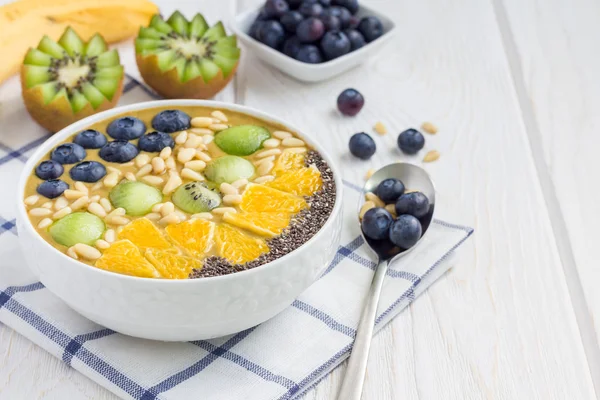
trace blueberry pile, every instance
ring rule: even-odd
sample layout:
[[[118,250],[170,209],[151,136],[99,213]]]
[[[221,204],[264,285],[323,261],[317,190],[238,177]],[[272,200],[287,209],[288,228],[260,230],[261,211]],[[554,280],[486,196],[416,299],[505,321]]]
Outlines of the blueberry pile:
[[[428,199],[422,192],[415,192],[405,193],[405,186],[400,180],[391,178],[380,182],[374,193],[387,205],[393,204],[397,217],[396,219],[386,208],[378,207],[369,209],[364,215],[361,222],[362,231],[367,238],[396,246],[402,250],[406,250],[414,246],[421,237],[423,232],[422,224],[430,210],[430,204]]]
[[[91,183],[98,182],[106,175],[106,166],[96,161],[84,161],[89,150],[98,150],[99,157],[106,162],[123,163],[131,161],[138,155],[140,150],[148,152],[159,152],[166,147],[174,147],[175,143],[170,133],[188,129],[191,125],[191,117],[180,110],[164,110],[156,115],[152,121],[152,127],[158,131],[145,134],[147,127],[140,119],[130,116],[115,119],[108,125],[106,131],[108,136],[115,140],[109,141],[107,136],[97,130],[87,129],[75,135],[72,143],[63,143],[53,149],[50,155],[50,160],[44,160],[35,169],[36,176],[44,181],[38,186],[37,191],[40,195],[53,199],[63,194],[70,187],[67,183],[59,179],[65,171],[65,165],[75,164],[69,171],[70,178],[76,181]],[[129,141],[140,139],[137,145]]]
[[[370,16],[359,19],[356,15],[359,9],[358,0],[267,0],[256,19],[250,28],[249,35],[260,42],[302,62],[316,64],[328,61],[342,56],[360,48],[375,40],[384,34],[383,25],[378,18]]]

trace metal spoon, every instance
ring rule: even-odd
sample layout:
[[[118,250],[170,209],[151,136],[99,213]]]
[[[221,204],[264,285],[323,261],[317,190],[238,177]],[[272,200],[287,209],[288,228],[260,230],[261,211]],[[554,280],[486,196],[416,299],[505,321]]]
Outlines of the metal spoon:
[[[430,204],[429,214],[420,219],[423,231],[422,236],[414,246],[407,250],[402,251],[390,244],[383,244],[368,238],[362,234],[365,241],[378,257],[378,262],[358,327],[351,355],[347,367],[345,376],[337,400],[360,400],[362,392],[378,304],[384,279],[390,263],[400,258],[408,253],[422,242],[432,220],[435,207],[435,188],[428,174],[420,167],[406,163],[394,163],[386,166],[374,173],[366,183],[363,189],[363,193],[375,191],[380,182],[388,178],[396,178],[403,182],[407,190],[420,191],[428,197]],[[362,197],[359,203],[359,209],[365,201]]]

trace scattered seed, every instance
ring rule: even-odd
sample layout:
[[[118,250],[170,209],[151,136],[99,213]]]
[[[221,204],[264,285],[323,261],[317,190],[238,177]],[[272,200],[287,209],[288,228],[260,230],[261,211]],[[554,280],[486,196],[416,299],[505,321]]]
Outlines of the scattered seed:
[[[223,196],[223,203],[229,205],[236,205],[241,203],[242,201],[242,195],[237,194],[235,195],[227,195]]]
[[[99,217],[103,218],[107,216],[107,214],[103,207],[98,203],[96,202],[92,202],[88,205],[87,210],[93,214],[97,215]]]
[[[302,154],[300,153],[305,153],[309,150],[305,147],[289,147],[291,148],[287,148],[285,151],[293,153]]]
[[[129,219],[121,216],[117,216],[110,218],[106,218],[106,222],[113,225],[125,225],[129,223],[130,222]]]
[[[74,184],[75,189],[84,193],[87,194],[89,193],[89,189],[88,188],[83,182],[77,181]]]
[[[227,212],[232,213],[237,213],[237,211],[235,208],[231,207],[218,207],[220,208],[216,208],[211,211],[214,214],[218,215],[222,215]]]
[[[191,169],[187,168],[183,168],[181,172],[181,177],[187,179],[193,180],[196,181],[204,181],[205,179],[203,175]]]
[[[66,252],[67,255],[76,260],[78,260],[78,256],[76,252],[75,251],[74,246],[70,247],[69,247]]]
[[[151,164],[147,164],[140,168],[136,174],[136,176],[140,178],[149,174],[153,171],[153,167]]]
[[[93,192],[94,191],[100,190],[103,186],[103,182],[101,181],[99,181],[92,186],[90,190]]]
[[[134,166],[134,161],[129,161],[131,162],[127,162],[120,165],[125,168],[129,167]]]
[[[185,163],[192,160],[196,154],[196,150],[193,148],[184,148],[179,151],[179,152],[177,156],[177,160],[182,163]]]
[[[72,211],[71,207],[69,207],[67,206],[54,213],[53,216],[54,219],[59,219],[65,216],[70,214]]]
[[[163,182],[163,178],[156,176],[147,175],[147,176],[142,177],[141,180],[151,185],[156,186],[162,185],[164,181]]]
[[[204,213],[200,213],[194,214],[189,218],[194,219],[202,219],[211,220],[213,219],[213,215],[212,214],[207,212],[202,212]]]
[[[119,178],[119,174],[113,172],[109,174],[108,174],[104,180],[103,181],[104,185],[108,188],[111,188],[116,186],[118,182]],[[69,198],[68,195],[67,198]]]
[[[73,246],[73,247],[76,253],[80,256],[86,259],[91,260],[95,260],[101,257],[101,252],[97,249],[93,247],[83,243],[78,243]]]
[[[165,164],[167,168],[167,169],[171,170],[176,169],[176,164],[175,160],[173,156],[171,156],[166,160]]]
[[[173,213],[178,217],[179,221],[180,222],[185,221],[187,219],[187,215],[181,211],[177,210]]]
[[[205,135],[201,137],[204,145],[208,145],[209,144],[214,140],[214,136],[209,135]]]
[[[372,201],[366,201],[362,206],[359,213],[359,218],[362,219],[364,215],[368,210],[373,208],[375,207],[375,203]]]
[[[231,184],[224,182],[219,186],[220,191],[225,195],[238,195],[238,191],[236,187],[235,187]]]
[[[387,134],[387,129],[384,124],[380,121],[376,123],[374,127],[375,132],[379,134],[379,135],[383,135]]]
[[[395,205],[393,204],[389,204],[385,206],[385,209],[392,214],[393,217],[396,217],[397,214],[396,213]]]
[[[157,221],[162,218],[161,214],[156,212],[152,212],[154,213],[150,213],[146,215],[145,214],[145,219],[146,218],[153,221]]]
[[[153,169],[153,173],[156,174],[162,174],[165,170],[166,166],[165,165],[165,160],[159,157],[154,157],[151,162]]]
[[[214,130],[212,131],[218,132],[229,128],[229,126],[225,124],[213,124],[209,126],[209,129]]]
[[[195,156],[197,158],[205,162],[208,162],[212,160],[212,158],[207,154],[199,150],[197,150]]]
[[[175,143],[181,145],[185,143],[188,137],[188,132],[186,131],[182,131],[174,138]]]
[[[223,112],[219,110],[216,110],[211,113],[212,116],[220,121],[224,122],[228,122],[228,118],[226,116]]]
[[[274,163],[271,161],[266,163],[261,163],[260,166],[258,166],[256,171],[259,176],[263,176],[268,174],[273,168],[274,167]]]
[[[184,167],[192,170],[197,172],[202,171],[206,168],[206,164],[204,161],[200,160],[192,160],[194,161],[189,161],[184,164]]]
[[[52,209],[53,207],[53,203],[52,201],[48,201],[48,202],[43,203],[41,207],[44,208],[48,209]]]
[[[51,210],[50,210],[46,208],[34,208],[29,211],[29,214],[32,216],[40,217],[41,216],[47,216],[51,214],[52,213]]]
[[[271,138],[266,140],[262,143],[263,147],[268,149],[275,148],[280,146],[281,142],[279,139],[273,138]]]
[[[367,180],[377,171],[374,169],[369,169],[365,175],[365,180]]]
[[[95,246],[99,249],[104,250],[110,247],[110,243],[107,242],[107,241],[100,239],[95,242]]]
[[[254,180],[254,183],[261,184],[263,184],[271,181],[275,179],[276,178],[272,175],[266,175],[259,177]]]
[[[257,167],[258,167],[263,164],[268,163],[273,163],[275,159],[275,156],[270,156],[258,160],[253,164]]]
[[[205,128],[195,128],[190,130],[192,132],[199,135],[214,135],[214,133],[212,130]]]
[[[437,160],[440,158],[440,154],[438,151],[434,150],[432,150],[427,153],[423,159],[424,162],[432,162]]]
[[[112,206],[110,201],[106,198],[101,198],[99,201],[99,203],[104,209],[107,213],[111,211],[112,210]]]
[[[169,194],[176,190],[182,183],[182,179],[176,174],[171,174],[171,175],[167,182],[163,188],[163,194]]]
[[[431,134],[435,134],[438,132],[438,128],[432,123],[430,122],[424,122],[422,125],[422,129],[427,133]]]
[[[112,229],[108,229],[107,231],[106,229],[104,236],[104,240],[110,243],[114,242],[116,239],[116,234],[114,230]]]
[[[192,127],[197,128],[204,128],[208,127],[213,124],[213,119],[209,117],[196,117],[191,119],[191,123]]]
[[[147,154],[141,153],[143,154],[139,154],[135,159],[135,163],[138,168],[141,168],[148,164],[150,161],[150,156]]]
[[[171,202],[167,202],[165,203],[164,203],[160,210],[160,213],[163,217],[168,215],[174,212],[175,211],[175,207],[173,203]]]
[[[248,180],[246,179],[240,179],[235,181],[230,185],[232,186],[238,190],[244,187],[248,184]]]
[[[273,148],[273,149],[264,150],[260,152],[256,153],[255,157],[259,159],[266,158],[264,157],[269,157],[279,155],[283,152],[281,150],[277,148]]]
[[[293,136],[290,132],[282,131],[276,131],[272,133],[275,138],[283,140],[284,139],[293,137]]]
[[[116,209],[108,213],[107,218],[111,218],[117,216],[125,216],[126,212],[127,211],[123,208],[116,208]]]
[[[73,202],[70,207],[74,211],[78,210],[84,207],[89,203],[89,199],[87,196],[83,196]]]
[[[36,195],[32,195],[28,197],[24,200],[24,203],[29,206],[34,205],[39,201],[40,197],[41,196]]]
[[[72,200],[77,199],[86,195],[87,194],[76,190],[68,189],[63,193],[67,199]]]
[[[38,229],[43,229],[49,226],[53,223],[53,220],[49,218],[45,218],[41,220],[37,226]]]
[[[283,139],[281,144],[285,147],[300,147],[305,146],[305,142],[297,138],[291,137]]]
[[[180,222],[179,217],[174,213],[171,214],[166,216],[161,219],[160,219],[159,223],[164,225],[175,224]]]
[[[190,149],[194,149],[198,148],[201,144],[204,144],[201,136],[191,135],[189,135],[189,137],[186,142],[185,141],[184,147]],[[180,153],[181,155],[181,150]]]
[[[117,173],[115,174],[121,175],[122,173],[122,171],[114,167],[108,166],[106,168],[108,172],[113,173]]]
[[[160,151],[159,156],[161,158],[164,160],[166,160],[172,153],[172,148],[168,146],[167,146]]]
[[[98,202],[100,199],[100,195],[95,195],[91,197],[90,198],[90,202]]]
[[[155,204],[152,208],[152,212],[157,213],[159,213],[161,208],[162,208],[163,204],[164,203],[157,203],[159,204]]]
[[[386,205],[385,204],[378,196],[371,192],[367,192],[365,195],[366,200],[370,200],[371,201],[378,207],[383,207]]]
[[[125,174],[125,178],[130,181],[136,181],[136,177],[132,172],[128,172]]]

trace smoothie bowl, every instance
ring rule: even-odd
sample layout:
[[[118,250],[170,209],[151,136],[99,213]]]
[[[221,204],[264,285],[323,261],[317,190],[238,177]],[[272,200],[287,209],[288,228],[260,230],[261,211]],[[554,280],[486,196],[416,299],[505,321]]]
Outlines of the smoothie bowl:
[[[283,310],[322,273],[338,248],[341,229],[341,178],[327,154],[310,138],[279,119],[247,107],[201,100],[167,100],[135,104],[107,111],[79,121],[54,135],[30,158],[21,177],[17,200],[19,238],[29,265],[43,284],[71,307],[93,321],[124,334],[150,339],[176,341],[205,339],[238,332],[261,323]]]

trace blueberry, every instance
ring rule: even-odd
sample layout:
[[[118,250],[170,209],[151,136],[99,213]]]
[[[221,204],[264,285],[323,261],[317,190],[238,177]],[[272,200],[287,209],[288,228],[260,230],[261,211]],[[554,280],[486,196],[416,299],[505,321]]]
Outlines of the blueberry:
[[[389,238],[391,242],[402,249],[408,249],[415,245],[422,236],[422,227],[418,219],[411,215],[400,215],[391,225],[389,229]]]
[[[331,0],[319,0],[319,3],[325,8],[327,8],[331,6]]]
[[[56,179],[62,175],[64,171],[64,167],[59,163],[53,160],[48,160],[40,163],[36,168],[35,173],[39,178],[43,180]]]
[[[423,135],[418,131],[412,128],[406,130],[399,135],[397,141],[399,148],[406,154],[412,155],[415,154],[423,148],[425,143],[425,139]]]
[[[296,58],[302,44],[296,36],[292,36],[284,42],[283,49],[284,54],[288,55],[289,57]]]
[[[321,4],[309,1],[304,1],[300,6],[298,10],[302,14],[307,17],[318,17],[322,15],[324,10],[323,6]]]
[[[341,22],[339,18],[335,16],[331,15],[325,15],[320,17],[320,18],[323,22],[327,31],[339,31],[341,28]]]
[[[288,2],[289,8],[294,10],[298,9],[303,2],[303,0],[288,0]]]
[[[41,183],[37,188],[37,192],[41,195],[50,199],[53,199],[62,195],[65,190],[69,188],[69,186],[66,182],[56,179],[48,180]]]
[[[372,17],[366,17],[361,20],[358,26],[358,30],[362,33],[367,42],[371,42],[383,35],[383,26],[379,19],[371,16]]]
[[[51,159],[61,164],[73,164],[79,162],[85,158],[87,154],[84,148],[78,144],[72,143],[65,143],[56,147],[51,153]]]
[[[108,143],[100,149],[99,156],[104,160],[108,162],[125,163],[131,160],[137,156],[139,152],[137,147],[127,141],[123,140],[116,140]]]
[[[90,183],[96,182],[103,178],[106,174],[106,169],[103,164],[95,161],[85,161],[76,165],[70,170],[70,174],[71,178],[75,181],[89,182]]]
[[[379,240],[388,238],[390,227],[393,221],[393,217],[388,211],[383,208],[372,208],[364,214],[361,223],[361,227],[364,234],[369,238]]]
[[[353,14],[357,13],[359,9],[359,5],[358,0],[332,0],[332,4],[346,8],[349,12]]]
[[[389,178],[384,180],[380,183],[376,189],[375,193],[384,203],[388,204],[396,202],[397,199],[404,194],[405,188],[404,184],[400,180],[393,178]]]
[[[349,144],[350,153],[357,157],[365,160],[370,158],[374,154],[376,150],[376,145],[373,139],[367,133],[361,132],[353,135],[350,139]]]
[[[302,14],[297,11],[291,10],[284,13],[280,20],[281,25],[284,27],[287,32],[291,33],[295,33],[298,25],[304,18]]]
[[[326,10],[324,15],[329,15],[337,17],[340,21],[342,29],[346,29],[350,26],[350,22],[352,18],[352,15],[346,8],[338,6],[333,6]]]
[[[152,132],[141,137],[138,143],[138,146],[140,150],[148,152],[160,152],[163,148],[168,147],[174,148],[175,144],[173,138],[168,134],[161,132]]]
[[[351,51],[354,51],[362,47],[367,43],[361,33],[354,29],[350,29],[345,31],[345,32],[349,39],[351,44]]]
[[[265,21],[271,19],[270,15],[269,14],[265,9],[264,7],[262,8],[261,8],[257,16],[255,21]]]
[[[280,47],[285,39],[285,32],[283,26],[279,22],[275,21],[265,21],[259,28],[257,34],[257,39],[262,43],[272,48],[277,49]]]
[[[321,53],[318,47],[314,45],[302,45],[299,49],[297,53],[295,58],[299,61],[312,64],[317,64],[323,62],[323,58]]]
[[[249,36],[253,38],[258,40],[258,31],[260,27],[264,21],[260,20],[257,19],[257,20],[253,22],[249,29],[249,33],[248,31]]]
[[[126,117],[122,117],[112,121],[108,126],[107,131],[108,135],[115,139],[120,140],[132,140],[138,138],[144,134],[146,130],[146,126],[140,119],[133,117],[128,116]]]
[[[321,48],[325,56],[328,60],[334,59],[344,55],[350,52],[351,44],[347,36],[343,32],[337,31],[327,32],[323,37],[321,41]]]
[[[96,130],[89,129],[81,132],[76,135],[73,142],[81,146],[85,149],[96,149],[100,148],[106,144],[107,140],[106,136]]]
[[[264,6],[264,9],[268,17],[273,18],[278,18],[282,16],[287,10],[288,12],[289,7],[288,3],[284,0],[267,0]]]
[[[164,110],[159,113],[153,118],[152,123],[152,127],[156,130],[162,132],[171,133],[184,130],[190,128],[191,124],[191,119],[189,115],[181,111],[177,110]]]
[[[324,24],[321,20],[317,18],[312,17],[304,20],[298,24],[296,32],[298,38],[301,42],[306,43],[311,43],[317,41],[322,38],[322,37],[325,32],[325,28]]]
[[[363,107],[365,102],[364,98],[361,93],[354,89],[350,88],[345,90],[338,96],[337,101],[337,106],[340,112],[345,115],[350,116],[355,116]]]
[[[396,211],[398,215],[406,214],[411,215],[417,218],[421,218],[425,216],[429,212],[430,206],[428,198],[423,193],[419,192],[412,192],[401,195],[397,200],[395,206]]]

